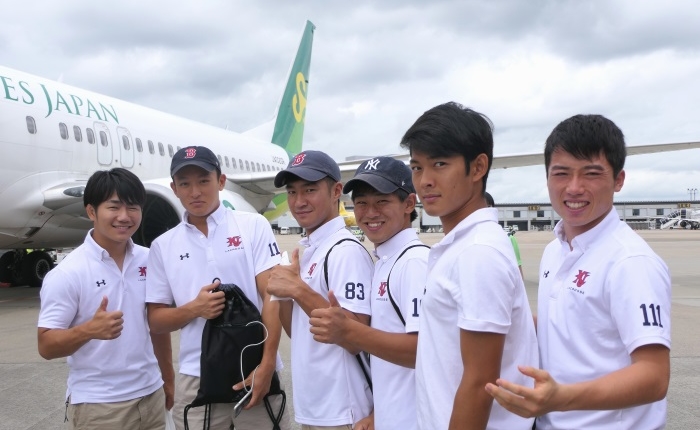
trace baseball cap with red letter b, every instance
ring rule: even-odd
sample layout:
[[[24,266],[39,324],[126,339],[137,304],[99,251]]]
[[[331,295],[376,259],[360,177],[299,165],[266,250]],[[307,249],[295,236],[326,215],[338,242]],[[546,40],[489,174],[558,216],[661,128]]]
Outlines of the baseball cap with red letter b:
[[[326,177],[330,177],[337,182],[340,181],[341,176],[338,164],[329,156],[321,151],[308,150],[298,154],[291,159],[286,169],[279,172],[276,176],[274,182],[275,187],[279,188],[285,185],[296,177],[311,182],[316,182]]]
[[[208,148],[201,146],[191,146],[182,148],[175,153],[171,162],[170,172],[172,177],[181,169],[186,166],[193,165],[197,166],[208,171],[218,170],[216,172],[221,172],[220,162],[213,152]]]

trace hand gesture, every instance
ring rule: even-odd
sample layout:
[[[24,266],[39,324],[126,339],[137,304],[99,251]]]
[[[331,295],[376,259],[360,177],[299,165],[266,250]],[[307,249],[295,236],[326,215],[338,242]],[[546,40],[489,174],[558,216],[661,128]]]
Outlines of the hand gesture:
[[[111,340],[118,338],[122,332],[123,326],[123,312],[116,310],[118,311],[107,312],[108,300],[107,296],[103,296],[102,300],[92,319],[89,322],[89,329],[92,339]]]
[[[278,265],[272,268],[267,287],[267,293],[282,298],[293,298],[294,290],[296,286],[301,280],[300,275],[299,254],[299,250],[295,249],[292,253],[290,263],[289,265]]]
[[[310,313],[310,322],[311,326],[310,331],[313,335],[314,340],[318,342],[333,344],[339,344],[343,343],[346,329],[345,326],[348,320],[344,310],[340,306],[340,305],[332,290],[328,292],[328,296],[330,307],[315,309]]]
[[[274,367],[268,368],[260,365],[249,374],[245,380],[235,384],[232,388],[237,391],[252,385],[253,392],[251,396],[250,401],[243,409],[246,410],[251,408],[262,402],[264,398],[269,392],[273,374],[275,369]]]
[[[225,306],[225,295],[223,291],[212,292],[212,291],[220,285],[220,281],[217,278],[213,283],[203,287],[202,288],[193,302],[196,315],[206,319],[212,319],[217,317],[222,313]]]
[[[533,388],[518,385],[502,379],[498,379],[495,384],[488,383],[485,388],[502,407],[520,416],[527,418],[540,416],[552,411],[559,410],[557,404],[560,400],[561,386],[553,379],[549,373],[543,370],[527,366],[517,366],[521,373],[534,379],[535,383]]]

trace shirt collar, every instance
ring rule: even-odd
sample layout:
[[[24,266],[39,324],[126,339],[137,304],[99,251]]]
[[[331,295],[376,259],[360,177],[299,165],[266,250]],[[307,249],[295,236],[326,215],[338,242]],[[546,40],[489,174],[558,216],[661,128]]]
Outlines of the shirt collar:
[[[584,251],[591,246],[594,242],[600,238],[609,236],[616,226],[619,221],[619,216],[614,207],[613,207],[599,224],[598,224],[591,229],[574,237],[571,243],[571,248],[578,248]],[[564,245],[569,246],[564,230],[564,221],[560,220],[556,225],[554,229],[554,233],[557,238]]]
[[[211,220],[216,226],[220,225],[225,222],[225,217],[227,208],[225,208],[223,204],[220,203],[216,210],[207,217],[207,222],[209,224]],[[195,228],[195,226],[189,222],[188,218],[189,212],[185,211],[182,216],[182,220],[184,224],[191,228]]]
[[[498,222],[498,210],[495,208],[482,208],[473,212],[457,224],[454,229],[447,234],[435,247],[449,245],[456,239],[458,235],[460,236],[464,234],[477,224],[484,222]]]
[[[94,228],[89,230],[86,236],[84,243],[88,247],[90,251],[90,255],[99,256],[100,261],[104,261],[112,259],[107,250],[103,248],[96,242],[92,236]],[[127,256],[133,254],[134,244],[131,237],[127,243],[126,252]]]
[[[416,233],[414,228],[406,228],[395,235],[388,240],[376,247],[376,248],[373,252],[374,256],[383,260],[391,257],[402,250],[406,244],[415,241],[419,241],[418,235]]]
[[[345,228],[345,220],[340,216],[334,218],[322,225],[306,237],[300,240],[299,244],[305,247],[317,247],[327,238],[336,232],[344,228]]]

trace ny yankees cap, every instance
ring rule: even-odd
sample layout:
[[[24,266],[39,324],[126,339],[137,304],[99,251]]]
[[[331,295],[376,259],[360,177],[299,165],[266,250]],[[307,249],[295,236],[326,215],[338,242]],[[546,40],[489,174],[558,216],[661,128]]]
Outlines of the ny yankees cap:
[[[171,162],[170,172],[172,177],[182,168],[189,165],[194,165],[209,171],[217,170],[219,172],[221,171],[220,162],[213,152],[209,149],[203,146],[190,146],[188,147],[182,148],[175,153]]]
[[[279,172],[276,176],[274,182],[275,187],[279,188],[287,184],[291,180],[290,175],[295,176],[310,182],[317,182],[325,177],[329,177],[339,182],[341,177],[339,167],[335,161],[329,156],[321,151],[308,150],[300,153],[291,159],[286,169]]]
[[[410,168],[402,162],[391,157],[382,156],[364,161],[357,169],[353,178],[346,183],[342,191],[346,194],[352,191],[361,182],[368,184],[381,193],[388,194],[400,189],[410,194],[416,192],[412,183],[412,176]]]

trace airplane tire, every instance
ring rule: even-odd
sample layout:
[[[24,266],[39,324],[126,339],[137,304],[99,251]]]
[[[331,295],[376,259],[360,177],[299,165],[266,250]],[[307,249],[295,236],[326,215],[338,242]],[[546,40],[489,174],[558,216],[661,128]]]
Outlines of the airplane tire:
[[[49,254],[43,251],[33,251],[25,256],[22,265],[22,272],[25,283],[31,287],[40,288],[46,275],[54,266],[53,260]]]
[[[0,257],[0,282],[5,283],[9,283],[14,286],[23,284],[23,280],[22,275],[20,268],[15,266],[15,251],[8,251]]]

